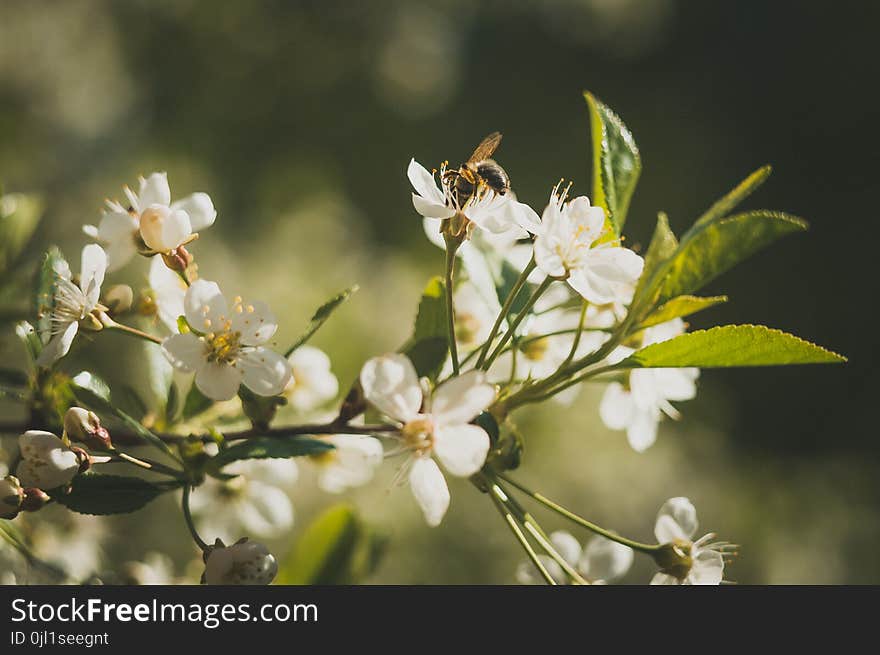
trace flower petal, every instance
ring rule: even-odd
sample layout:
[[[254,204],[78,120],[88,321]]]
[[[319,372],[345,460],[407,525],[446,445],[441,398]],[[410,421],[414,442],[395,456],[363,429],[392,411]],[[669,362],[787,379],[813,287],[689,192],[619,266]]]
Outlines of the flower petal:
[[[103,283],[108,263],[106,252],[98,244],[89,244],[82,249],[81,259],[80,288],[82,289],[91,305],[90,309],[98,302],[100,295],[100,288]]]
[[[455,213],[454,209],[442,203],[426,199],[414,193],[412,197],[413,206],[419,214],[426,218],[435,219],[444,219],[452,217]]]
[[[562,530],[553,531],[549,536],[550,542],[562,558],[574,567],[581,557],[582,549],[580,542],[569,532]]]
[[[675,497],[666,501],[660,509],[655,526],[655,535],[659,543],[668,543],[676,539],[690,540],[696,532],[698,526],[696,509],[689,499],[685,497]]]
[[[434,527],[438,526],[442,520],[449,506],[450,496],[447,484],[443,475],[436,463],[430,457],[419,457],[413,463],[409,475],[409,480],[413,495],[423,512],[425,519],[429,526]]]
[[[366,400],[390,418],[403,422],[409,421],[417,415],[421,407],[423,396],[416,371],[408,357],[400,354],[389,354],[368,360],[362,368],[360,379]]]
[[[434,452],[450,474],[460,477],[467,477],[479,471],[485,463],[490,445],[489,436],[484,429],[474,425],[455,425],[435,428],[434,441]]]
[[[565,276],[566,270],[562,257],[557,248],[557,244],[555,239],[552,235],[544,233],[537,236],[534,243],[534,255],[537,267],[547,275],[556,277]]]
[[[207,397],[217,401],[228,400],[235,396],[242,381],[243,374],[240,368],[217,362],[206,362],[196,370],[195,383],[198,389]]]
[[[440,385],[433,393],[430,411],[437,421],[445,425],[452,425],[468,423],[491,405],[496,396],[496,388],[487,382],[485,374],[479,371],[471,370],[457,377],[454,377]]]
[[[578,566],[580,572],[591,580],[611,581],[621,577],[630,569],[634,559],[634,554],[631,548],[605,538],[597,536],[590,540],[586,546]]]
[[[650,585],[680,585],[681,583],[678,579],[673,576],[660,572],[655,574],[650,583]]]
[[[255,479],[247,479],[246,498],[245,496],[238,511],[238,519],[245,531],[263,537],[270,537],[286,532],[294,523],[294,509],[289,497],[283,490]]]
[[[265,396],[274,396],[281,393],[290,380],[291,376],[291,368],[287,359],[271,350],[257,346],[243,351],[235,365],[242,371],[242,380],[245,386],[258,395]]]
[[[260,345],[268,341],[275,333],[278,326],[276,317],[270,310],[267,304],[259,301],[251,303],[236,302],[233,306],[231,312],[231,329],[241,333],[241,343],[245,345]]]
[[[692,567],[687,577],[687,581],[693,585],[719,585],[723,578],[723,570],[724,566],[723,557],[719,552],[707,549],[700,549],[693,557],[693,562]]]
[[[45,345],[37,359],[37,365],[43,367],[47,367],[67,354],[78,331],[78,322],[70,322],[61,332],[54,335],[49,342]]]
[[[211,199],[206,193],[198,192],[190,195],[170,205],[172,210],[181,210],[187,213],[190,223],[191,231],[197,232],[211,226],[215,221],[217,214]]]
[[[585,256],[585,266],[594,274],[605,280],[623,283],[634,284],[641,275],[644,265],[643,258],[631,250],[621,247],[606,247],[591,249]]]
[[[609,429],[616,430],[624,430],[632,423],[635,412],[635,407],[631,393],[624,388],[620,383],[614,382],[607,387],[600,403],[599,410],[600,418]]]
[[[630,446],[637,452],[643,452],[652,445],[656,441],[659,419],[659,411],[650,412],[652,411],[637,410],[634,414],[633,419],[627,429],[627,436]]]
[[[209,331],[220,328],[224,322],[228,320],[229,312],[227,303],[218,286],[215,282],[200,279],[193,282],[187,291],[184,298],[185,317],[192,328],[201,331]]]
[[[407,169],[407,176],[413,187],[421,198],[426,201],[441,205],[445,205],[445,198],[435,179],[434,175],[413,159],[411,159]]]
[[[170,203],[171,194],[166,172],[154,172],[145,179],[141,179],[137,202],[138,207],[133,208],[140,212],[152,205],[161,205],[167,207]]]
[[[164,354],[173,367],[184,372],[192,372],[198,370],[207,363],[206,357],[208,352],[208,346],[203,340],[192,333],[175,334],[165,339],[162,344]]]

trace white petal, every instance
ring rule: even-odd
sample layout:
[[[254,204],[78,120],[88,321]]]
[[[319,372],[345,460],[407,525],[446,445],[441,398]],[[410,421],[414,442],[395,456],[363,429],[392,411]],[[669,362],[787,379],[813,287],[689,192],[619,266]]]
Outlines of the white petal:
[[[417,415],[420,409],[423,397],[417,374],[409,358],[400,354],[389,354],[368,360],[362,368],[360,379],[366,400],[390,418],[403,422],[409,421]]]
[[[228,320],[229,312],[227,303],[216,283],[201,279],[193,282],[185,294],[184,305],[186,318],[192,328],[204,332],[222,328],[223,323]]]
[[[528,205],[512,199],[507,205],[505,209],[509,213],[511,221],[522,228],[533,234],[538,234],[541,230],[540,216]]]
[[[276,317],[270,310],[267,304],[259,301],[249,303],[238,302],[234,304],[231,310],[231,329],[241,333],[241,343],[245,345],[260,345],[268,341],[275,333],[278,327]]]
[[[414,193],[412,197],[413,206],[419,214],[426,218],[435,219],[444,219],[449,218],[455,214],[455,210],[439,202],[428,200]]]
[[[242,371],[242,380],[245,386],[258,395],[267,396],[273,396],[281,393],[290,380],[291,376],[291,370],[289,362],[281,355],[263,347],[254,347],[242,352],[236,364]]]
[[[428,240],[433,244],[444,250],[446,247],[443,235],[441,233],[443,222],[434,218],[429,218],[425,217],[423,220],[423,229]],[[469,245],[469,242],[464,242],[460,248],[459,253]]]
[[[679,401],[689,400],[695,397],[696,393],[696,387],[695,380],[699,373],[699,369],[693,368],[685,368],[681,369],[654,369],[655,378],[664,398],[668,400]]]
[[[612,382],[606,389],[599,406],[600,418],[609,429],[616,430],[624,430],[632,423],[635,412],[635,408],[631,394],[620,383]]]
[[[430,457],[419,457],[413,463],[409,475],[409,480],[413,495],[423,512],[425,519],[429,526],[434,527],[440,524],[448,508],[450,500],[449,490],[444,477],[438,466]]]
[[[197,192],[172,204],[171,209],[177,209],[186,212],[189,218],[191,230],[197,232],[211,226],[215,221],[217,214],[211,199],[206,193]]]
[[[407,175],[416,192],[425,200],[433,203],[443,205],[445,200],[444,196],[437,183],[434,175],[413,159],[411,159],[407,171]]]
[[[192,333],[172,335],[163,341],[162,347],[166,357],[173,367],[184,372],[192,372],[198,370],[207,363],[206,357],[209,349],[207,345],[203,340]]]
[[[722,554],[716,551],[705,549],[700,549],[694,556],[692,567],[687,577],[688,582],[693,585],[719,585],[723,578],[723,572],[724,564]]]
[[[171,332],[176,332],[178,328],[177,323],[178,317],[185,315],[184,302],[187,286],[177,274],[166,266],[160,255],[154,255],[151,260],[148,278],[149,286],[153,292],[159,318]]]
[[[225,364],[213,362],[206,362],[196,370],[195,383],[199,390],[207,397],[217,401],[228,400],[235,396],[241,383],[243,375],[241,369]]]
[[[293,525],[294,513],[292,504],[287,494],[279,488],[250,478],[247,482],[246,497],[238,511],[238,519],[247,532],[263,537],[271,537],[285,532]]]
[[[107,266],[107,255],[101,246],[93,243],[84,247],[81,256],[81,262],[80,287],[86,295],[92,307],[97,304],[100,294],[100,288],[103,283]]]
[[[580,542],[572,535],[568,532],[563,530],[560,530],[550,533],[549,538],[552,545],[565,561],[575,567],[581,557],[582,549]]]
[[[125,211],[109,211],[104,213],[98,226],[97,231],[97,238],[102,241],[109,243],[123,239],[127,239],[133,241],[134,236],[138,229],[138,218]]]
[[[534,255],[536,263],[539,269],[549,276],[559,277],[565,275],[566,269],[562,258],[557,250],[555,241],[551,235],[543,234],[539,234],[534,243]]]
[[[496,388],[487,382],[484,373],[475,370],[471,370],[440,385],[433,393],[430,411],[437,421],[445,425],[462,424],[469,422],[491,405],[496,396]]]
[[[328,464],[322,466],[322,470],[319,480],[321,488],[331,493],[340,493],[349,488],[363,485],[371,480],[376,469],[383,462],[383,450],[381,442],[376,438],[357,435],[333,435],[326,440],[336,447]]]
[[[137,199],[137,205],[136,210],[142,211],[151,205],[158,205],[169,206],[171,197],[169,185],[167,179],[167,173],[163,172],[154,172],[145,179],[141,180],[140,187]]]
[[[627,436],[630,446],[637,452],[643,452],[652,445],[656,441],[659,419],[659,412],[656,413],[638,410],[634,414],[633,419],[627,430]]]
[[[602,305],[613,302],[617,300],[618,287],[612,282],[592,273],[591,269],[582,268],[571,271],[570,275],[567,279],[568,284],[579,294],[585,299],[594,304]]]
[[[45,345],[37,359],[38,366],[47,367],[67,354],[78,331],[78,322],[71,322],[60,332],[52,337],[48,344]]]
[[[603,537],[594,537],[587,545],[584,551],[578,567],[582,574],[592,580],[612,581],[624,575],[630,568],[634,559],[634,552],[628,547]]]
[[[455,425],[435,428],[434,441],[434,452],[450,474],[461,477],[467,477],[479,471],[485,462],[490,445],[489,435],[480,427],[473,425]]]
[[[690,540],[696,532],[698,526],[696,509],[687,497],[675,497],[666,501],[659,511],[655,528],[655,535],[659,543],[667,543],[677,539]]]
[[[644,265],[643,258],[627,248],[619,247],[608,247],[606,248],[596,248],[589,251],[585,257],[585,265],[594,274],[606,280],[634,284],[641,275]]]
[[[173,250],[182,244],[192,233],[188,213],[177,209],[173,210],[160,205],[151,205],[142,212],[140,220],[140,234],[145,244],[150,248],[158,252],[167,252]]]
[[[653,577],[650,583],[652,585],[681,585],[680,581],[676,578],[667,574],[661,572],[657,572]]]

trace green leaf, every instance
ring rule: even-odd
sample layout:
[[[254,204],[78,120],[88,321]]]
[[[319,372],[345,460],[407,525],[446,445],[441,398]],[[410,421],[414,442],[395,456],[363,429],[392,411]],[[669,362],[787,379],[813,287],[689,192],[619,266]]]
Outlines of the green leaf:
[[[666,341],[650,345],[636,352],[621,363],[623,367],[639,368],[694,367],[705,368],[837,363],[845,362],[846,358],[793,335],[764,326],[750,325],[727,325],[685,334]]]
[[[650,302],[650,298],[643,297],[646,292],[656,288],[656,277],[663,275],[663,268],[665,264],[675,252],[678,247],[678,241],[670,228],[667,215],[661,211],[658,216],[654,232],[646,254],[644,267],[634,295],[633,305],[640,304],[644,301]]]
[[[690,315],[729,300],[727,296],[700,297],[689,295],[683,295],[670,300],[653,312],[642,322],[640,327],[644,328],[660,324],[673,319]]]
[[[601,206],[606,210],[610,224],[615,234],[619,237],[625,223],[630,201],[641,171],[641,161],[639,152],[631,133],[618,116],[609,108],[589,92],[584,93],[589,108],[593,155],[593,204]]]
[[[69,275],[70,270],[67,262],[58,248],[52,245],[45,254],[37,279],[35,294],[35,313],[37,317],[36,329],[38,334],[49,334],[51,330],[51,314],[54,307],[54,300],[57,281],[61,275]]]
[[[334,449],[333,445],[325,441],[307,437],[291,436],[293,437],[260,437],[248,439],[228,447],[211,459],[211,470],[218,470],[232,462],[245,459],[286,458],[320,454]]]
[[[14,266],[33,235],[43,214],[44,204],[41,199],[35,196],[15,193],[0,196],[0,273],[10,270]]]
[[[411,359],[419,376],[426,376],[434,380],[439,373],[448,354],[447,322],[446,313],[445,284],[439,276],[431,279],[423,291],[414,326],[413,334],[401,350]]]
[[[719,219],[725,216],[766,181],[772,172],[772,168],[768,165],[756,170],[727,194],[717,201],[702,215],[696,220],[695,225],[702,225]]]
[[[684,236],[678,249],[665,266],[666,272],[661,284],[659,302],[694,292],[730,268],[781,237],[794,232],[806,230],[808,226],[802,219],[783,213],[764,210],[758,210],[731,216],[695,226]]]
[[[303,335],[286,351],[285,356],[289,356],[298,348],[307,342],[311,337],[324,323],[337,308],[351,297],[360,288],[356,285],[339,293],[319,307],[313,315],[307,328]]]
[[[73,393],[77,400],[99,414],[112,415],[116,417],[137,436],[173,458],[179,462],[180,458],[165,442],[135,419],[111,403],[109,387],[92,373],[85,371],[73,377],[71,386]]]
[[[353,508],[344,504],[331,507],[313,521],[298,540],[280,568],[275,584],[290,585],[336,584],[356,584],[375,570],[386,541],[372,533],[357,516]]]
[[[214,401],[202,394],[194,383],[187,394],[184,404],[182,416],[185,421],[209,409],[214,403]]]
[[[52,494],[52,498],[60,504],[78,513],[94,515],[105,515],[127,513],[139,510],[162,493],[176,487],[167,485],[158,485],[139,478],[91,473],[86,473],[75,478],[70,493],[66,494],[58,492]]]

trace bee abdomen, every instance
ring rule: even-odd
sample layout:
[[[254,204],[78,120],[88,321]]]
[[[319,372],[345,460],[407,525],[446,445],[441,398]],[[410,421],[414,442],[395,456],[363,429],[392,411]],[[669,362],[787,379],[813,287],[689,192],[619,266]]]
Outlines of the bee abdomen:
[[[486,160],[476,164],[476,171],[480,178],[491,188],[497,193],[501,195],[505,194],[510,188],[510,183],[509,178],[505,170],[493,160]]]

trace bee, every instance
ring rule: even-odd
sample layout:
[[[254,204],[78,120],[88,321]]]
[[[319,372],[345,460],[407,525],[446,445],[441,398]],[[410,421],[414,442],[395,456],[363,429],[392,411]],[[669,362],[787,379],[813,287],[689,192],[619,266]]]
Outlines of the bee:
[[[499,195],[503,195],[510,190],[510,180],[505,170],[491,158],[501,141],[502,135],[498,132],[493,132],[483,139],[468,160],[457,169],[446,170],[443,174],[443,180],[447,187],[452,190],[458,207],[462,208],[471,198],[480,196],[483,190],[488,189]]]

